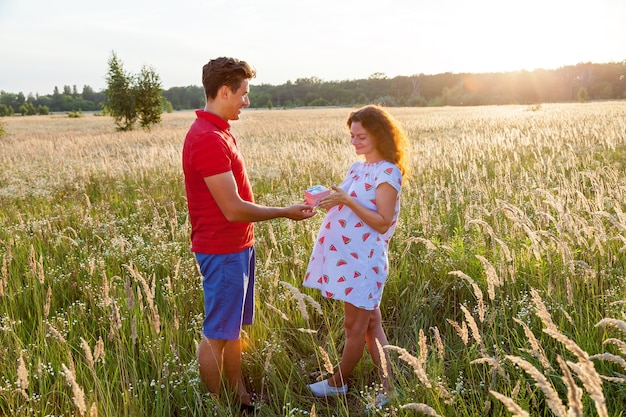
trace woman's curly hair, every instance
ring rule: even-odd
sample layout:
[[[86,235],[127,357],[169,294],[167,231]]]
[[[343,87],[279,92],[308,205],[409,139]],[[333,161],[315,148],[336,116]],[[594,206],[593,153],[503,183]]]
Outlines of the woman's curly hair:
[[[408,175],[410,171],[408,163],[408,141],[404,131],[396,120],[384,109],[377,105],[368,105],[351,113],[347,121],[348,129],[353,122],[358,122],[371,134],[375,141],[376,149],[380,152],[384,159],[396,164],[399,168],[403,176]]]

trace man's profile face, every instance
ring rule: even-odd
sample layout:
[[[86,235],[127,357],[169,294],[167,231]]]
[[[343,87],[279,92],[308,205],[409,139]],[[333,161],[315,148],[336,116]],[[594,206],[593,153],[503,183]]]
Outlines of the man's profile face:
[[[248,94],[249,92],[249,80],[245,79],[241,83],[238,89],[234,92],[228,88],[227,89],[226,105],[228,114],[226,115],[228,120],[238,120],[241,112],[241,109],[250,105]]]

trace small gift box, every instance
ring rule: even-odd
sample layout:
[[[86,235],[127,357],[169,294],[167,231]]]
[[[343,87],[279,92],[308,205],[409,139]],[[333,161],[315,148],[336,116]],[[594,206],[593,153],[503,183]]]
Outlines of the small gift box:
[[[317,185],[307,189],[305,192],[305,203],[310,205],[317,206],[320,200],[324,197],[330,194],[330,190],[322,185]]]

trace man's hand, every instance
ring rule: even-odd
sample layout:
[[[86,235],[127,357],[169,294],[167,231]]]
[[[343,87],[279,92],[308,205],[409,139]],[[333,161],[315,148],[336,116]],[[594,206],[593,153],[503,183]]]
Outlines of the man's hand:
[[[285,208],[285,213],[284,217],[294,220],[298,221],[306,219],[312,217],[316,214],[315,207],[310,205],[304,204],[297,204]]]

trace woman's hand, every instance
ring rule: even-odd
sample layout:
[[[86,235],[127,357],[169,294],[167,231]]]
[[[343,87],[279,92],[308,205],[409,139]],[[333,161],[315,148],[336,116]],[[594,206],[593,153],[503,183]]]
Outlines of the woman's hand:
[[[397,190],[387,183],[382,183],[376,189],[376,209],[372,210],[365,207],[343,190],[335,186],[332,187],[333,192],[329,195],[321,199],[318,206],[323,209],[328,210],[333,207],[339,205],[344,205],[351,209],[358,217],[375,230],[381,233],[385,233],[392,224],[394,216],[396,200],[398,195]]]
[[[345,191],[338,187],[332,185],[331,189],[334,191],[319,201],[318,206],[323,209],[328,210],[333,207],[341,204],[348,205],[353,200]]]

